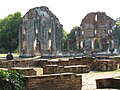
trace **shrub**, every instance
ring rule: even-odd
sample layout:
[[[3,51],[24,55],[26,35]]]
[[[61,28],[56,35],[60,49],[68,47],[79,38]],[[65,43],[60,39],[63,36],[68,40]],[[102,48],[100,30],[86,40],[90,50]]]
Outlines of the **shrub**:
[[[17,70],[10,71],[0,70],[0,90],[23,90],[24,81],[23,80],[23,75],[22,71],[15,71]]]

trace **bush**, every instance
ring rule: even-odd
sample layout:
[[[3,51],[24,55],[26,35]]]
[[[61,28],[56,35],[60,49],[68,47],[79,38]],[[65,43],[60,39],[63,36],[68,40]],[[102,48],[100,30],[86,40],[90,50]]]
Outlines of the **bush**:
[[[20,71],[15,71],[17,70],[10,71],[0,70],[0,90],[23,90],[24,81],[23,80],[23,73]]]

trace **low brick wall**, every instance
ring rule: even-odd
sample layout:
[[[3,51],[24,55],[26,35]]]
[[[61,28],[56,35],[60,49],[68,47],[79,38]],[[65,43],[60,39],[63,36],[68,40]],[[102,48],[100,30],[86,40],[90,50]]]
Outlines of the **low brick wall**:
[[[0,61],[0,68],[8,68],[9,64],[8,66],[8,61]]]
[[[120,76],[116,77],[115,76],[112,80],[112,85],[113,87],[112,88],[116,89],[120,89]]]
[[[0,67],[3,68],[18,67],[29,67],[33,66],[38,67],[42,67],[48,65],[53,65],[64,66],[79,65],[86,65],[90,66],[91,70],[92,68],[94,59],[85,57],[80,58],[79,56],[79,58],[75,58],[65,59],[55,60],[43,59],[29,60],[14,60],[4,61],[0,61]]]
[[[48,61],[48,59],[36,59],[38,60],[34,60],[34,66],[38,67],[42,67],[46,65],[47,65]]]
[[[73,65],[71,66],[64,66],[64,71],[67,72],[76,73],[77,74],[82,73],[86,73],[90,72],[90,67],[87,65]]]
[[[47,65],[43,67],[43,74],[54,74],[59,73],[59,66],[57,65]]]
[[[69,59],[69,65],[86,65],[90,66],[91,71],[93,68],[95,58],[83,57],[77,57],[73,59]]]
[[[74,73],[78,74],[82,73],[86,73],[90,72],[90,67],[86,65],[79,65],[65,66],[51,65],[47,65],[43,67],[43,74],[50,74],[63,73]]]
[[[69,60],[62,60],[62,58],[59,62],[59,66],[65,66],[78,65],[86,65],[90,66],[91,70],[94,63],[94,58],[82,57],[77,57],[75,58],[69,58]]]
[[[59,64],[57,65],[62,66],[66,66],[71,65],[70,62],[70,60],[68,59],[60,59],[59,62]],[[74,65],[74,62],[72,62],[72,65]]]
[[[114,89],[120,89],[120,76],[118,77],[109,78],[101,79],[97,79],[96,81],[96,85],[97,89],[105,89],[109,88]]]
[[[94,58],[82,57],[83,58],[79,57],[78,57],[76,58],[63,59],[55,60],[50,60],[44,59],[46,60],[42,59],[37,60],[33,61],[35,62],[35,66],[41,66],[42,67],[48,65],[52,65],[65,66],[78,65],[86,65],[90,66],[91,69],[94,69],[92,68],[94,64]]]
[[[115,57],[113,58],[117,61],[118,65],[119,70],[120,68],[120,57]]]
[[[96,79],[96,88],[99,89],[112,88],[112,82],[111,84],[112,78],[106,78],[104,79]]]
[[[65,73],[63,74],[53,74],[38,76],[27,76],[23,77],[25,78],[25,90],[81,90],[82,86],[82,76],[76,76],[75,74],[69,73]]]
[[[94,69],[100,71],[105,71],[112,70],[116,70],[117,68],[117,62],[115,60],[103,59],[101,60],[95,60],[94,63]]]
[[[26,76],[30,76],[38,74],[37,73],[33,68],[27,67],[22,68],[24,67],[12,67],[11,70],[20,70],[24,72],[22,73]]]
[[[75,58],[64,59],[54,60],[44,59],[28,60],[16,60],[4,61],[0,61],[0,68],[4,68],[19,67],[41,67],[41,68],[47,65],[52,65],[65,66],[80,65],[88,65],[90,68],[90,70],[99,70],[97,71],[101,70],[103,71],[112,70],[116,70],[117,68],[117,64],[119,64],[120,66],[120,60],[106,59],[102,59],[96,60],[93,58],[84,57],[80,58],[82,57],[79,57]]]
[[[32,60],[11,60],[7,61],[0,61],[0,66],[1,68],[5,68],[18,67],[30,67],[34,65],[34,61]]]

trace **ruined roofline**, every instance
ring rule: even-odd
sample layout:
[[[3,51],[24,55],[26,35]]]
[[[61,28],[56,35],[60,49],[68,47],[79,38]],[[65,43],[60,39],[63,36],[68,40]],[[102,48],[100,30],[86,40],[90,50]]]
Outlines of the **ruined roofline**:
[[[24,18],[30,11],[41,7],[34,7],[34,8],[29,9],[26,13],[22,18]],[[40,6],[43,7],[45,7],[49,9],[49,8],[45,6]]]
[[[88,19],[86,18],[93,14],[96,16],[96,15],[101,14],[105,14],[106,17],[110,19],[112,20],[110,21],[116,21],[105,13],[107,12],[102,12],[98,11],[96,12],[89,12],[82,20],[80,26],[82,26],[82,21],[83,23],[85,19]]]
[[[52,18],[53,18],[57,25],[61,24],[60,21],[57,16],[53,13],[51,12],[53,11],[49,10],[49,8],[45,6],[40,6],[42,7],[35,7],[28,10],[30,11],[27,11],[27,13],[22,17],[22,21],[23,21],[25,17],[29,14],[29,12],[34,11],[38,13],[40,13],[36,10],[39,9],[39,11],[41,11],[45,12]],[[27,19],[28,19],[28,18],[27,17]],[[62,24],[62,26],[63,26],[63,25]]]
[[[99,13],[103,14],[107,14],[104,12],[96,11],[98,12],[90,12],[85,16],[92,14],[97,14]]]
[[[111,19],[111,20],[115,21],[113,18],[106,14],[106,12],[96,12],[96,15],[100,13],[101,14],[105,14],[107,18]]]

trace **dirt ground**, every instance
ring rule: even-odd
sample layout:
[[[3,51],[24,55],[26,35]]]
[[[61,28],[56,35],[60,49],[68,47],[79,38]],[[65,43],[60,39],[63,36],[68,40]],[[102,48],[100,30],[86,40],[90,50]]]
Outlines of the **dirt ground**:
[[[119,90],[117,89],[96,89],[96,83],[95,79],[98,79],[109,78],[117,76],[120,76],[120,71],[118,72],[112,71],[114,72],[99,72],[95,73],[97,72],[92,72],[85,74],[81,74],[82,76],[82,90]]]

